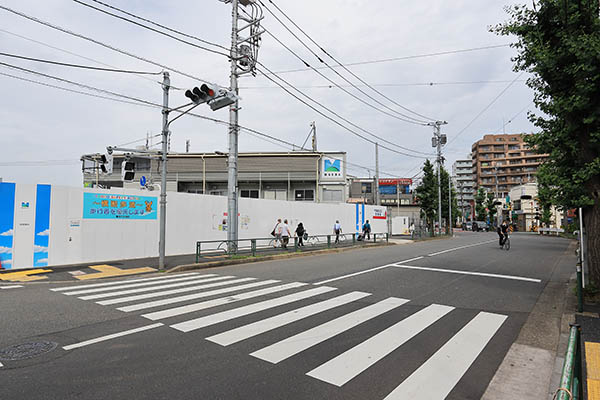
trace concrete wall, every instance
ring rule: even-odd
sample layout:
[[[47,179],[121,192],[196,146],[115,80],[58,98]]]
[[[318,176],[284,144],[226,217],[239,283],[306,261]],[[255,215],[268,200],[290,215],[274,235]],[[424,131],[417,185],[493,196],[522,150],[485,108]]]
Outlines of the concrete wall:
[[[43,185],[0,183],[0,262],[3,268],[12,269],[116,260],[120,259],[158,256],[159,224],[158,205],[159,193],[132,189],[116,189],[106,190]],[[387,232],[385,207],[367,206],[351,204],[330,204],[241,198],[239,205],[239,238],[268,238],[278,218],[288,219],[292,230],[301,221],[310,235],[331,234],[335,220],[339,220],[345,233],[353,233],[361,229],[364,220],[370,220],[373,232]],[[196,241],[226,239],[227,197],[169,192],[167,200],[167,230],[166,249],[167,255],[194,253]],[[150,211],[142,215],[126,214],[130,204],[138,201],[137,209],[151,202]],[[107,210],[101,206],[100,196],[115,202],[113,215],[100,213]],[[98,198],[94,207],[90,206],[91,198]],[[123,216],[115,213],[121,208],[124,212]],[[49,203],[45,200],[49,190]]]

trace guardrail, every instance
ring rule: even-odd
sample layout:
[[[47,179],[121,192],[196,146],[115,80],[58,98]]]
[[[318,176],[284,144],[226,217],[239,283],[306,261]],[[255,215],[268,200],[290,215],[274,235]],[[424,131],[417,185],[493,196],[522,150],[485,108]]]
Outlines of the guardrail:
[[[545,232],[549,234],[554,232],[557,237],[559,233],[564,233],[565,231],[564,229],[560,228],[538,228],[537,232],[541,235]]]
[[[231,256],[246,253],[254,257],[261,251],[267,251],[270,249],[283,247],[283,241],[275,237],[267,238],[255,238],[239,239],[236,241],[222,240],[200,241],[196,241],[196,263],[198,263],[202,254],[225,254]],[[301,244],[298,237],[289,237],[290,243],[284,248],[293,247],[294,251],[300,251],[304,247],[314,248],[317,247],[327,248],[343,246],[351,246],[364,243],[375,243],[382,240],[389,242],[389,233],[371,233],[370,239],[364,239],[355,233],[351,234],[339,234],[339,241],[336,242],[336,235],[309,235]],[[202,246],[217,244],[208,249]]]
[[[559,387],[554,394],[554,399],[559,400],[570,400],[581,399],[582,393],[581,380],[582,376],[581,371],[581,355],[580,334],[580,326],[577,324],[570,324],[570,331],[568,345],[563,366]]]

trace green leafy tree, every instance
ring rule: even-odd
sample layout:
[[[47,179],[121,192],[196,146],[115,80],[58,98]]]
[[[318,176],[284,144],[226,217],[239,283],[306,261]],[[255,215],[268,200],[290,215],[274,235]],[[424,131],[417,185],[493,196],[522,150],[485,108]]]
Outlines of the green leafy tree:
[[[495,221],[495,216],[497,213],[497,206],[493,203],[495,203],[495,197],[493,192],[487,192],[485,206],[487,209],[487,217],[489,217],[489,223],[493,225],[494,225]]]
[[[449,181],[451,179],[450,175],[446,169],[442,165],[441,174],[441,184],[442,214],[442,218],[448,221],[449,217]],[[456,220],[458,213],[458,205],[456,195],[456,190],[452,184],[450,190],[451,190],[452,212],[452,219]],[[452,225],[452,220],[451,222],[446,224],[447,229],[448,233],[450,225]],[[437,215],[437,208],[436,213]]]
[[[476,219],[479,221],[484,221],[486,218],[486,207],[484,203],[486,200],[486,192],[484,188],[480,187],[475,195],[475,207]]]
[[[538,152],[549,154],[549,159],[538,168],[538,180],[548,182],[549,197],[552,203],[565,209],[577,207],[584,207],[584,223],[587,233],[588,263],[591,281],[600,284],[600,189],[600,24],[598,0],[537,0],[532,8],[522,5],[516,5],[506,9],[510,17],[508,21],[492,28],[499,35],[515,35],[518,41],[512,46],[518,50],[518,54],[514,59],[516,71],[526,71],[532,74],[527,83],[535,92],[534,103],[545,115],[539,116],[529,113],[530,119],[541,131],[528,137],[528,144]]]
[[[431,236],[434,236],[434,223],[437,212],[438,199],[437,182],[437,178],[432,163],[427,159],[423,167],[423,177],[421,183],[416,189],[416,202],[421,208],[421,214],[430,228]]]

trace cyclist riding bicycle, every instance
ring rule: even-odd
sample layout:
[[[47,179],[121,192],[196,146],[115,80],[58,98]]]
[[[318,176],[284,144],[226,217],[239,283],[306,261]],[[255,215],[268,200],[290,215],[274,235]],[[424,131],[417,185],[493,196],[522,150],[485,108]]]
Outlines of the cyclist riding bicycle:
[[[508,236],[508,225],[506,221],[503,221],[501,225],[497,228],[497,232],[499,236],[499,244],[501,248],[504,244]]]

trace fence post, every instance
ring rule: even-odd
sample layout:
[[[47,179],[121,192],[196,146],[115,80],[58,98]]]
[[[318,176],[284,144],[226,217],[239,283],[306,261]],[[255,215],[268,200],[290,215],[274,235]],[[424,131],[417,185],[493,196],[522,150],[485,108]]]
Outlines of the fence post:
[[[327,235],[327,247],[330,248],[331,248],[331,235]]]
[[[298,251],[298,237],[294,237],[294,251]]]
[[[256,239],[251,239],[251,253],[254,258],[256,255]]]
[[[356,235],[354,232],[352,235],[352,244],[355,245],[356,243]]]
[[[377,234],[375,232],[373,235],[373,242],[376,243],[376,238]]]
[[[199,259],[201,251],[201,242],[198,241],[196,245],[196,263],[199,263]]]
[[[389,233],[386,233],[386,242],[389,243]]]

